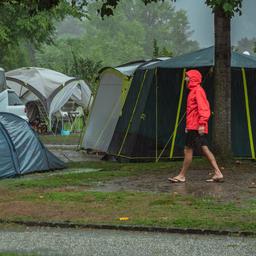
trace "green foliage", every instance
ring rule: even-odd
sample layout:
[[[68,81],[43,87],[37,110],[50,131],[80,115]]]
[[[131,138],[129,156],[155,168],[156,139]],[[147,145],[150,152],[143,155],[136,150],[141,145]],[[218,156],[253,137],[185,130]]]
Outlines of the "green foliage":
[[[74,54],[81,63],[86,59],[92,61],[96,64],[101,61],[103,66],[114,66],[137,59],[145,59],[152,58],[154,37],[156,39],[159,49],[159,56],[166,56],[177,55],[194,50],[198,49],[198,43],[189,39],[191,32],[185,11],[175,11],[174,7],[169,3],[155,3],[150,6],[153,8],[148,8],[139,0],[121,2],[114,15],[103,20],[95,14],[100,5],[96,3],[88,5],[87,9],[90,19],[79,22],[79,27],[73,35],[70,29],[72,26],[71,18],[64,22],[68,25],[66,29],[61,25],[62,34],[58,33],[58,38],[53,46],[46,45],[36,56],[38,62],[38,66],[42,66],[50,68],[72,75],[74,70],[69,68],[74,66]],[[81,77],[85,77],[79,70],[75,75]],[[91,83],[93,79],[87,78]],[[72,23],[78,25],[76,21]]]
[[[0,65],[4,67],[13,67],[9,64],[13,61],[13,52],[19,52],[20,57],[24,52],[25,48],[23,44],[31,43],[38,48],[44,43],[48,44],[53,42],[53,38],[55,31],[55,22],[63,19],[67,15],[71,15],[77,17],[81,17],[81,12],[77,9],[73,7],[65,0],[55,1],[18,1],[15,0],[11,1],[0,1]],[[9,52],[11,56],[7,56]],[[19,47],[24,48],[19,50]]]
[[[216,8],[221,8],[228,16],[232,16],[236,13],[237,13],[241,14],[242,0],[205,0],[205,2],[208,6],[212,8],[213,12]],[[102,0],[103,3],[99,9],[99,11],[102,17],[114,15],[114,9],[116,9],[118,4],[122,1],[120,0]],[[166,1],[167,3],[167,0],[141,0],[141,2],[142,2],[146,5],[150,3],[162,2]],[[169,2],[174,2],[177,0],[169,0]]]
[[[165,47],[164,46],[160,52],[160,56],[165,57],[172,57],[173,56],[173,52],[170,50],[169,50]]]
[[[78,77],[87,81],[91,84],[93,92],[96,88],[96,83],[95,81],[98,75],[98,71],[102,68],[102,62],[99,60],[94,60],[94,58],[89,57],[85,54],[83,54],[84,47],[84,42],[82,39],[72,38],[61,38],[52,45],[48,45],[44,46],[41,50],[37,52],[36,57],[36,61],[38,66],[40,66],[58,71],[66,74],[72,76]]]
[[[172,51],[167,49],[168,48],[164,47],[161,50],[159,47],[157,43],[157,41],[158,40],[154,39],[153,44],[153,56],[154,58],[161,57],[172,57],[173,55]]]
[[[190,29],[188,20],[185,11],[176,11],[173,5],[169,2],[163,2],[151,3],[150,9],[142,3],[141,0],[135,1],[125,1],[120,4],[116,10],[116,14],[124,10],[125,15],[129,21],[136,19],[142,27],[144,32],[145,38],[145,43],[143,43],[143,49],[147,57],[151,57],[153,50],[153,40],[156,39],[160,48],[160,49],[164,47],[168,49],[172,49],[174,55],[180,55],[180,54],[194,50],[198,48],[198,44],[194,41],[188,40],[192,33]],[[115,17],[110,17],[107,19],[112,19]]]
[[[84,81],[89,81],[92,86],[92,88],[95,92],[96,88],[96,79],[98,76],[98,71],[103,67],[101,61],[95,61],[91,59],[84,57],[80,57],[75,55],[75,53],[73,53],[73,63],[71,67],[71,73],[72,75],[80,78],[86,80]]]
[[[249,39],[246,37],[244,38],[243,38],[239,41],[238,42],[236,48],[235,46],[235,50],[241,53],[243,53],[245,51],[250,51],[248,52],[253,53],[255,49],[256,38],[253,38]]]
[[[74,48],[75,49],[79,50],[80,48],[80,41],[75,39],[60,39],[56,41],[53,45],[46,45],[39,49],[41,50],[36,53],[36,61],[38,66],[40,66],[51,69],[68,74],[70,73],[70,68],[72,65],[73,61],[73,57],[72,53]]]
[[[31,63],[29,54],[27,48],[26,43],[24,42],[20,42],[20,45],[7,45],[9,46],[5,47],[5,51],[2,53],[2,57],[0,61],[2,67],[3,66],[6,69],[4,70],[9,70],[15,68],[17,68],[23,66],[30,66]],[[21,45],[22,47],[19,46]],[[0,52],[1,54],[1,49]]]
[[[205,3],[210,7],[214,10],[213,11],[217,8],[219,8],[223,10],[227,15],[231,17],[234,16],[235,13],[239,13],[241,16],[242,1],[244,0],[205,0]]]
[[[50,11],[64,4],[71,10],[72,8],[75,13],[80,15],[84,15],[86,5],[87,5],[90,0],[78,0],[80,1],[72,0],[68,1],[64,0],[1,0],[0,4],[0,8],[6,4],[10,4],[14,6],[20,6],[26,8],[28,11],[29,16],[34,16],[43,11]]]
[[[153,57],[158,57],[159,55],[159,46],[157,45],[157,41],[155,38],[153,41]]]

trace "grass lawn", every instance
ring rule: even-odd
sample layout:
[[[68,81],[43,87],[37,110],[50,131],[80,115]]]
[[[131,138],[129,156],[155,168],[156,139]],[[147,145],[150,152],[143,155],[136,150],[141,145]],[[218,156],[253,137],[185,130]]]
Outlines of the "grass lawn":
[[[68,136],[54,135],[40,135],[39,137],[41,141],[45,144],[49,144],[64,145],[78,145],[80,140],[80,133],[74,133]]]
[[[126,191],[125,186],[122,191],[114,192],[101,192],[92,189],[99,183],[112,181],[116,179],[133,177],[140,180],[143,175],[153,175],[156,171],[160,174],[166,175],[167,171],[177,171],[177,162],[165,163],[124,164],[100,162],[92,163],[78,163],[70,165],[69,170],[28,175],[21,178],[0,180],[0,219],[7,220],[47,221],[92,224],[115,224],[168,227],[178,228],[194,228],[218,230],[251,231],[256,232],[256,197],[250,197],[239,200],[224,201],[218,198],[207,196],[182,195],[177,193],[162,193]],[[194,162],[194,168],[205,168],[206,164],[202,159]],[[80,172],[85,168],[93,168],[99,170],[95,172]],[[230,166],[236,173],[240,167]],[[243,168],[252,168],[253,164],[249,164]]]

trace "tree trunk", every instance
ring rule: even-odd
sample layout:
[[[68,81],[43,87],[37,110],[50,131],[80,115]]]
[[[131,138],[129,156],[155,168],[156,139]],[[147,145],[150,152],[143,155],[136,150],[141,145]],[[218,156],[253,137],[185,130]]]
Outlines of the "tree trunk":
[[[32,43],[31,44],[28,40],[26,43],[26,46],[29,54],[29,58],[30,60],[31,66],[37,66],[37,62],[35,56],[35,48]]]
[[[230,34],[231,22],[231,18],[225,15],[224,11],[221,9],[216,9],[214,13],[215,37],[215,57],[214,80],[214,110],[213,133],[213,144],[216,154],[220,157],[224,159],[232,155],[231,144],[231,43]]]

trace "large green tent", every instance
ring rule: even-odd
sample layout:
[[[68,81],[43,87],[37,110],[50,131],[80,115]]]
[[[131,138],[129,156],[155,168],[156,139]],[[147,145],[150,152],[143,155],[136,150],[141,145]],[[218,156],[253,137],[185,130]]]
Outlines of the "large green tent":
[[[134,73],[138,67],[145,66],[158,62],[164,59],[170,59],[168,58],[159,58],[161,59],[147,60],[140,60],[124,64],[117,67],[116,68],[108,67],[103,68],[99,73],[99,84],[95,98],[91,109],[87,126],[82,140],[81,147],[106,153],[110,143],[117,123],[121,115],[123,107],[126,101],[127,94],[128,94]]]
[[[121,159],[126,159],[130,161],[140,161],[145,160],[158,161],[162,159],[170,159],[183,156],[186,102],[186,98],[188,91],[185,87],[184,79],[186,70],[195,68],[201,71],[203,75],[203,86],[206,91],[212,110],[214,113],[213,104],[213,79],[212,72],[214,65],[214,47],[210,47],[205,49],[174,58],[151,65],[139,67],[135,73],[125,102],[122,110],[122,114],[119,118],[109,146],[106,152]],[[254,112],[256,108],[256,59],[250,56],[232,52],[232,115],[231,119],[232,133],[232,148],[235,156],[244,157],[255,159],[255,154],[254,145],[256,141],[256,116]],[[213,112],[210,122],[209,142],[211,142],[211,124],[214,118]]]

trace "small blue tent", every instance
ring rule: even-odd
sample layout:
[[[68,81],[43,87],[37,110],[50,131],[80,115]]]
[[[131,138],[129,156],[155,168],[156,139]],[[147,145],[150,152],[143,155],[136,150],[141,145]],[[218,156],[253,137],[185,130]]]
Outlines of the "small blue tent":
[[[28,123],[23,119],[13,114],[9,113],[0,112],[0,178],[11,177],[18,175],[39,171],[58,169],[61,169],[65,167],[63,162],[46,149]]]

